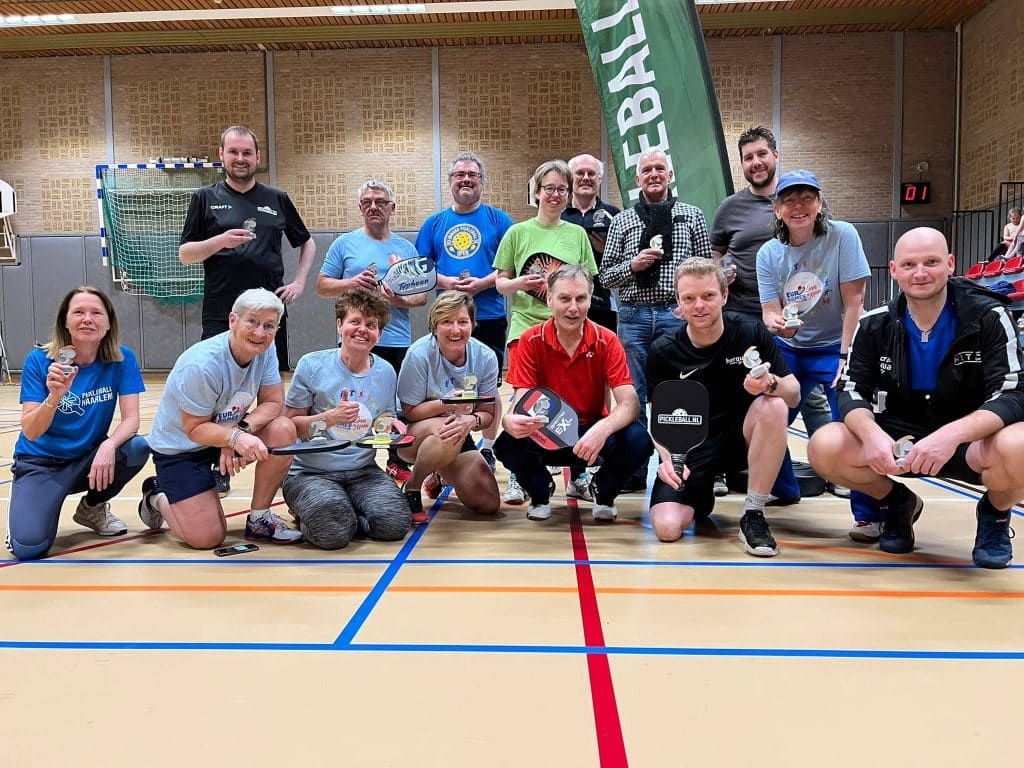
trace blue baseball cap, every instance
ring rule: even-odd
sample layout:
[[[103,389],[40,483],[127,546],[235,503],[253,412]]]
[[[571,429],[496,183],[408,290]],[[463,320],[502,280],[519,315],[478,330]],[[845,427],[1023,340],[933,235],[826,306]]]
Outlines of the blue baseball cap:
[[[814,173],[805,169],[799,169],[782,174],[776,186],[776,195],[780,194],[787,189],[794,187],[801,186],[809,187],[819,191],[821,190],[820,182]]]

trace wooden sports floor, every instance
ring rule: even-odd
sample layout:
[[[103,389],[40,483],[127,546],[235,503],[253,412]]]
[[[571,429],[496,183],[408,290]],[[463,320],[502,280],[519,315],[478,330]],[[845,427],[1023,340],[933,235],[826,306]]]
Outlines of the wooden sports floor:
[[[263,544],[258,552],[223,559],[185,548],[167,534],[146,532],[136,515],[141,475],[114,504],[130,530],[126,536],[103,540],[70,521],[76,499],[68,499],[55,550],[40,563],[0,562],[0,766],[435,766],[447,768],[509,766],[1020,766],[1015,697],[1024,682],[1024,570],[983,571],[970,564],[976,491],[936,480],[912,482],[926,502],[913,555],[892,557],[848,540],[849,504],[826,494],[768,514],[783,554],[765,561],[745,555],[735,536],[743,498],[730,494],[716,506],[717,531],[691,531],[675,544],[659,544],[645,523],[643,495],[623,496],[617,524],[595,524],[587,503],[566,503],[561,481],[549,522],[528,522],[524,507],[506,507],[497,520],[468,516],[452,501],[435,505],[430,522],[398,543],[357,542],[338,552]],[[0,494],[5,531],[11,454],[18,431],[18,387],[0,387]],[[230,542],[240,542],[252,475],[241,475],[227,500]],[[143,400],[143,432],[156,409],[163,380],[149,376]],[[806,438],[794,427],[790,441],[796,457],[805,456]]]

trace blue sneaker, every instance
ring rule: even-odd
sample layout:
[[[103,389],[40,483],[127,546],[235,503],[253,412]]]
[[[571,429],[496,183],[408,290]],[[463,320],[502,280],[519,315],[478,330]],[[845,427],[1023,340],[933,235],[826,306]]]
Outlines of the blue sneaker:
[[[904,486],[904,497],[902,501],[894,502],[880,508],[884,516],[879,543],[880,550],[892,554],[905,554],[913,551],[915,539],[913,528],[914,524],[920,516],[923,508],[923,500]]]
[[[976,513],[977,519],[977,531],[972,556],[974,562],[978,567],[990,569],[999,569],[1006,568],[1012,559],[1012,546],[1011,542],[1012,532],[1010,525],[1010,511],[994,514],[982,512],[979,509]]]

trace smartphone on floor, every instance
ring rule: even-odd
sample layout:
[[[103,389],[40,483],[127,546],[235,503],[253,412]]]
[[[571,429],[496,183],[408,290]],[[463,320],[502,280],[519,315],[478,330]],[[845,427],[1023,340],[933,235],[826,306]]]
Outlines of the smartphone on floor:
[[[255,551],[259,549],[258,545],[245,543],[247,544],[239,544],[227,547],[219,548],[214,550],[214,554],[219,557],[230,556]]]

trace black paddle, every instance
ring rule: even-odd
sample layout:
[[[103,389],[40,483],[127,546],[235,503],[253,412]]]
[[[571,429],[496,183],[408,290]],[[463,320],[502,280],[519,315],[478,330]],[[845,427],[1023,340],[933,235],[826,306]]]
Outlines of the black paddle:
[[[539,445],[548,450],[555,450],[574,447],[579,438],[579,421],[575,411],[551,390],[543,387],[537,387],[527,391],[514,406],[513,412],[520,415],[546,418],[548,422],[529,436]]]
[[[704,441],[707,436],[709,424],[709,398],[707,390],[700,382],[687,380],[671,380],[660,383],[654,390],[652,400],[651,434],[654,440],[670,451],[674,471],[682,479],[687,453]]]

